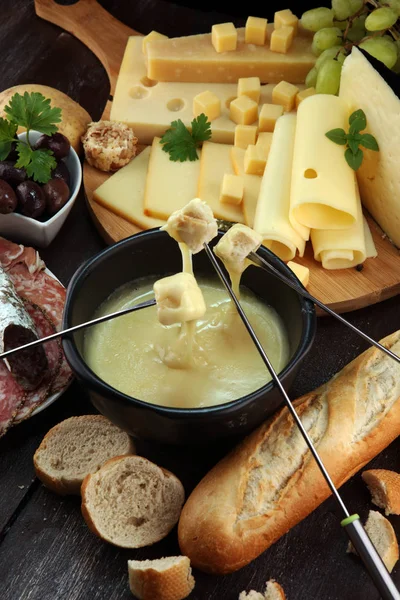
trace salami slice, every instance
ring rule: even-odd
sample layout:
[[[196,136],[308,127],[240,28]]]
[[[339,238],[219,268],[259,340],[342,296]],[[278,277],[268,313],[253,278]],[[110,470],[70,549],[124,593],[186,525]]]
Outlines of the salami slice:
[[[8,429],[13,422],[17,412],[24,404],[26,400],[26,393],[16,382],[3,361],[0,361],[0,437],[5,434]]]
[[[8,267],[22,255],[24,251],[24,246],[15,244],[4,238],[0,237],[0,265],[5,269]]]

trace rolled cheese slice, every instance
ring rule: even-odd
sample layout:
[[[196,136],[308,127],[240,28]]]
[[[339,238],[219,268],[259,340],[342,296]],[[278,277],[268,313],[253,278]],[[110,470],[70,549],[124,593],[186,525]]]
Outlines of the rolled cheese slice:
[[[278,119],[276,123],[268,159],[261,184],[254,221],[254,230],[261,234],[263,238],[263,244],[283,260],[287,261],[294,258],[298,249],[300,256],[304,255],[305,241],[289,222],[289,208],[293,152],[296,124],[296,114],[285,114]]]
[[[348,131],[348,111],[345,103],[341,98],[331,95],[317,94],[306,99],[298,106],[297,123],[294,147],[292,181],[290,200],[290,216],[293,227],[297,223],[311,229],[335,230],[346,229],[353,225],[357,217],[357,196],[354,183],[354,172],[347,163],[344,156],[345,147],[334,143],[325,135],[328,131],[338,128]]]

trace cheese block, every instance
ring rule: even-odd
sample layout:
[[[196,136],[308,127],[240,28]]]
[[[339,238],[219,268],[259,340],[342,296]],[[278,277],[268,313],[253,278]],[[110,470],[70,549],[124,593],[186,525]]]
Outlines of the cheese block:
[[[232,146],[223,144],[218,144],[211,142],[205,142],[202,147],[200,165],[200,172],[198,180],[197,196],[209,205],[213,212],[215,217],[224,220],[243,223],[243,214],[241,206],[220,202],[220,192],[223,179],[225,174],[235,174],[233,169],[230,155]]]
[[[316,94],[305,99],[298,107],[296,132],[294,149],[292,181],[290,203],[290,212],[293,219],[306,228],[317,229],[345,229],[353,225],[357,216],[357,196],[354,173],[344,158],[344,147],[333,142],[325,135],[327,131],[338,128],[348,131],[348,113],[345,102],[336,96],[325,94]]]
[[[124,218],[142,229],[147,229],[162,226],[164,221],[150,217],[144,214],[144,194],[151,148],[147,147],[127,165],[110,177],[99,187],[94,192],[94,199],[100,204],[114,213]]]
[[[256,175],[246,174],[244,170],[244,163],[245,149],[236,146],[232,146],[231,151],[231,158],[233,167],[235,174],[242,177],[244,186],[243,191],[242,207],[244,219],[244,223],[249,227],[253,228],[256,209],[261,183],[261,177]]]
[[[356,172],[363,204],[393,242],[400,247],[400,179],[399,156],[397,143],[400,137],[400,100],[371,63],[357,48],[353,47],[351,55],[346,58],[343,65],[339,96],[346,104],[348,114],[358,109],[362,109],[366,113],[367,123],[366,131],[374,135],[379,145],[379,152],[363,149],[364,157],[361,167]]]
[[[286,54],[280,54],[270,50],[269,43],[263,46],[245,43],[245,28],[238,28],[237,47],[235,51],[220,53],[216,52],[211,42],[211,34],[203,34],[174,38],[167,40],[157,40],[149,42],[146,47],[147,69],[147,77],[158,81],[203,82],[237,82],[240,77],[259,77],[262,83],[277,83],[282,80],[294,83],[303,83],[309,70],[314,66],[316,59],[311,50],[311,43],[312,39],[309,33],[299,27],[299,31]],[[272,33],[274,28],[272,24],[267,26],[268,38]]]
[[[263,244],[283,260],[288,261],[293,259],[298,249],[300,256],[304,255],[305,242],[298,233],[294,230],[289,221],[289,209],[293,152],[296,127],[296,114],[288,113],[279,118],[276,123],[268,159],[261,184],[253,228],[263,236]]]
[[[127,124],[133,129],[141,144],[151,144],[155,136],[161,137],[170,126],[173,120],[181,119],[188,128],[193,120],[193,105],[195,97],[207,91],[215,95],[220,99],[221,107],[221,115],[211,122],[212,141],[222,143],[230,144],[234,143],[235,124],[230,118],[229,106],[231,101],[237,97],[237,83],[169,83],[152,81],[148,79],[144,56],[142,52],[141,36],[131,36],[128,41],[119,74],[113,101],[111,107],[111,120],[119,121]],[[261,86],[261,104],[272,102],[272,92],[274,85],[268,84]],[[303,90],[305,85],[299,85]]]
[[[184,206],[197,195],[197,185],[200,169],[200,160],[194,161],[177,162],[171,161],[168,153],[164,151],[160,142],[160,138],[155,137],[152,144],[144,194],[144,211],[146,215],[160,219],[167,220],[171,213],[182,208]]]

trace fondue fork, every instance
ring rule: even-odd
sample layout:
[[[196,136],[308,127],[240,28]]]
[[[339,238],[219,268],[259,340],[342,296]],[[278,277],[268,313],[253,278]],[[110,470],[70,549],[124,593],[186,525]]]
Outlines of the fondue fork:
[[[288,395],[248,319],[229,282],[208,244],[204,244],[205,251],[220,279],[234,303],[239,315],[269,372],[284,399],[288,409],[291,414],[334,497],[344,517],[341,521],[341,525],[345,530],[355,549],[359,555],[379,592],[384,600],[400,600],[400,594],[383,562],[366,532],[357,514],[350,515],[348,510],[335,486],[301,420],[292,404]],[[252,255],[248,255],[252,261]]]

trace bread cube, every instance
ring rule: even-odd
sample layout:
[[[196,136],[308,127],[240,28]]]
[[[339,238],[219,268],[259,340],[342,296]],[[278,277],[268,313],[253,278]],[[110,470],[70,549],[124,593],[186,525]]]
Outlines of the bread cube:
[[[294,36],[294,28],[285,26],[278,29],[276,29],[272,32],[270,42],[270,50],[274,52],[286,54],[291,46]]]
[[[262,243],[262,236],[250,228],[242,224],[235,224],[225,233],[214,248],[215,254],[223,261],[225,265],[229,266],[229,269],[237,273],[242,273],[247,266],[246,259],[250,252],[256,251]]]
[[[168,219],[166,224],[160,229],[165,231],[174,239],[179,243],[186,243],[193,254],[200,252],[203,248],[204,243],[207,243],[217,235],[218,231],[218,227],[211,208],[204,202],[196,197],[181,209],[172,213]]]
[[[259,77],[248,77],[246,78],[239,78],[238,83],[237,96],[239,97],[243,95],[247,96],[253,100],[258,104],[260,99],[261,91],[261,86]]]
[[[161,40],[164,39],[168,39],[168,36],[162,34],[154,30],[149,33],[149,34],[144,37],[143,36],[142,45],[142,51],[145,55],[146,54],[147,48],[147,43],[153,41]]]
[[[244,183],[243,178],[237,175],[228,174],[224,174],[223,180],[221,186],[220,199],[219,199],[221,203],[227,203],[237,205],[241,204],[243,197],[244,187]]]
[[[292,261],[288,261],[287,265],[294,273],[300,281],[305,288],[309,283],[309,274],[310,276],[309,268],[305,266],[299,264]]]
[[[289,9],[285,9],[280,11],[275,12],[274,19],[274,29],[278,29],[282,27],[293,27],[295,36],[297,34],[298,24],[299,18]]]
[[[230,104],[230,119],[236,123],[244,125],[249,125],[253,123],[257,120],[258,116],[258,103],[248,97],[248,96],[244,95],[233,100]]]
[[[263,46],[266,42],[267,36],[267,19],[263,18],[249,16],[246,22],[245,29],[245,43],[250,44],[259,45]]]
[[[157,314],[159,322],[163,325],[169,325],[191,321],[202,318],[207,310],[202,292],[196,281],[195,277],[191,274],[186,272],[181,272],[174,275],[163,278],[155,282],[153,287],[157,308]]]
[[[259,132],[273,132],[275,127],[276,120],[283,114],[283,106],[272,104],[263,104],[260,112],[259,119]]]
[[[267,161],[272,141],[273,136],[273,132],[260,132],[257,139],[256,145],[259,155]]]
[[[260,152],[256,145],[249,145],[245,152],[244,161],[244,170],[246,174],[250,174],[255,175],[262,176],[264,172],[266,164],[266,159],[262,157],[262,152]]]
[[[295,100],[296,109],[297,109],[301,102],[305,99],[311,96],[316,94],[316,90],[313,86],[309,88],[305,89],[297,93]]]
[[[212,44],[215,50],[220,53],[221,52],[232,51],[236,50],[237,44],[237,30],[232,22],[225,23],[217,24],[212,26],[212,34],[211,38]]]
[[[285,81],[282,81],[273,88],[272,95],[272,103],[277,104],[283,106],[285,111],[289,112],[294,109],[296,95],[299,91],[298,87],[292,84]]]
[[[203,113],[207,116],[208,120],[211,121],[219,117],[221,113],[221,102],[217,95],[210,91],[205,91],[201,93],[196,95],[193,100],[193,112],[194,118]]]
[[[234,145],[241,148],[246,149],[249,144],[256,144],[257,130],[258,129],[256,125],[244,125],[238,124],[235,128],[234,141]]]

